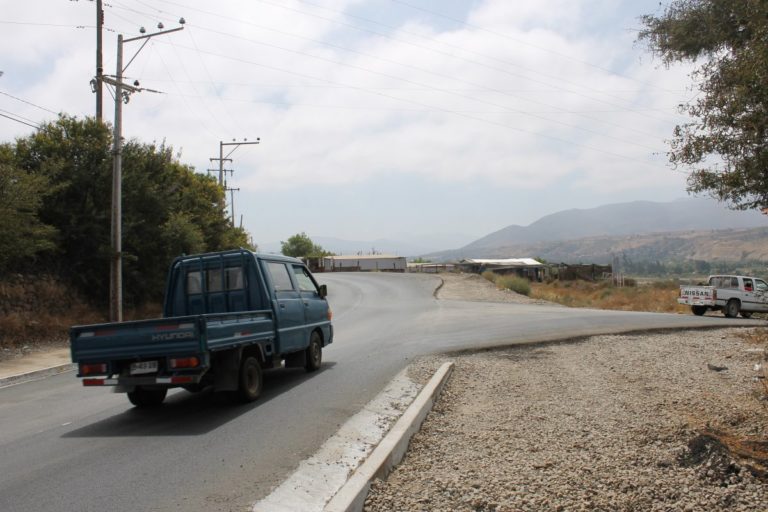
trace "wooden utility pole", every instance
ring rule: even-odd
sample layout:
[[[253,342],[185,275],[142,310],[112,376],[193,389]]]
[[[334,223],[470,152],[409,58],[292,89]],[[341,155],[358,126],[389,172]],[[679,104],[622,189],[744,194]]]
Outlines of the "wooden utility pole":
[[[104,18],[104,14],[102,6],[102,0],[96,0],[96,74],[94,88],[96,95],[96,118],[99,122],[103,122],[103,109],[102,94],[103,84],[102,80],[103,70],[102,45],[102,33]]]

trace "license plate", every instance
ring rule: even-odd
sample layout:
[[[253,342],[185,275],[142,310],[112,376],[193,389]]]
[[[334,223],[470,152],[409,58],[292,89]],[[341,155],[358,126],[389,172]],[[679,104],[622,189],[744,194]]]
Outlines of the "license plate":
[[[151,373],[156,373],[158,370],[158,361],[144,361],[142,362],[136,362],[131,364],[130,369],[130,374],[133,375]]]

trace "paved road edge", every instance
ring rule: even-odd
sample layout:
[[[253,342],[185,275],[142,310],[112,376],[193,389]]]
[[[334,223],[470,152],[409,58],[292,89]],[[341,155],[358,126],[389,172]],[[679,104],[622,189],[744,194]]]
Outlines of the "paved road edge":
[[[72,363],[53,366],[33,371],[0,378],[0,388],[23,383],[75,370],[76,366]]]
[[[324,508],[324,512],[357,512],[362,511],[372,480],[376,478],[384,478],[406,453],[410,439],[419,429],[424,420],[433,407],[454,367],[453,363],[444,363],[435,373],[416,398],[362,465],[358,467],[344,485],[328,503]]]

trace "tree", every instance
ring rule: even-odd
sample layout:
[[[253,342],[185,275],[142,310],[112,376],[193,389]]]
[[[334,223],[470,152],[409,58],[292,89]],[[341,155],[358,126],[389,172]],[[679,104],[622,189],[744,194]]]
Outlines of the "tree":
[[[314,257],[321,257],[331,254],[320,246],[313,243],[311,239],[303,232],[289,237],[287,241],[281,241],[281,252],[285,255],[299,258]]]
[[[681,61],[701,62],[691,77],[700,84],[701,91],[696,100],[680,107],[694,120],[675,128],[668,155],[670,162],[690,169],[687,188],[690,193],[706,192],[736,209],[762,209],[768,206],[768,76],[768,2],[761,0],[674,0],[660,16],[646,15],[641,18],[646,28],[639,33],[639,40],[647,42],[651,50],[662,58],[666,65]]]
[[[46,192],[49,188],[48,180],[42,176],[32,175],[14,166],[12,148],[3,144],[0,148],[0,272],[14,265],[24,266],[27,261],[41,252],[55,249],[55,228],[40,221],[39,212]]]
[[[61,116],[55,122],[47,123],[31,136],[17,140],[15,146],[7,145],[6,155],[0,159],[39,189],[33,194],[38,202],[29,201],[30,206],[40,204],[40,221],[57,229],[56,251],[39,269],[59,275],[72,283],[94,302],[106,303],[109,282],[111,187],[112,163],[110,152],[111,137],[109,127],[90,118],[79,120],[73,117]],[[131,140],[123,148],[123,216],[124,295],[126,304],[140,304],[161,299],[168,263],[182,253],[213,251],[250,246],[247,233],[243,229],[234,227],[224,209],[224,190],[212,177],[196,173],[193,168],[177,161],[170,147]],[[0,235],[15,224],[0,215]]]

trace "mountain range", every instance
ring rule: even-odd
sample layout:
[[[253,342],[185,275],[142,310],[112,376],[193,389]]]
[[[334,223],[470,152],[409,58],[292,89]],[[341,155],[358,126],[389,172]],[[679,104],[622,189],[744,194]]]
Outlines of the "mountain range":
[[[617,253],[629,254],[637,259],[716,259],[727,260],[762,259],[768,256],[768,218],[755,211],[732,211],[713,200],[696,198],[667,202],[639,201],[607,205],[589,209],[571,209],[548,215],[527,226],[511,225],[483,237],[458,249],[429,254],[429,258],[437,260],[452,260],[464,258],[482,258],[541,257],[549,261],[606,263]]]
[[[410,257],[421,256],[434,261],[450,261],[465,258],[495,258],[540,257],[549,261],[603,263],[610,262],[614,255],[621,254],[637,261],[687,259],[740,261],[747,259],[768,261],[768,218],[756,211],[734,211],[711,199],[688,198],[669,202],[638,201],[606,205],[588,209],[569,209],[547,215],[527,226],[513,224],[474,240],[471,236],[459,234],[444,234],[400,235],[391,239],[356,240],[310,235],[313,242],[336,254],[369,254],[373,251]],[[260,244],[261,252],[280,252],[280,242]]]

